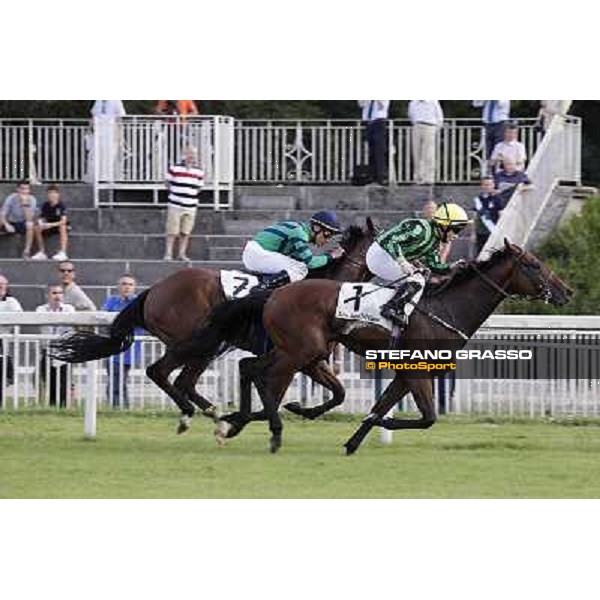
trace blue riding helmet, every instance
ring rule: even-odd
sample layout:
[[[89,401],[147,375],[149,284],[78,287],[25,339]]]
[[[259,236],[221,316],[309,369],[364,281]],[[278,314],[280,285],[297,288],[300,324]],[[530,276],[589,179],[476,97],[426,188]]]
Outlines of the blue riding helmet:
[[[311,217],[310,222],[314,224],[318,225],[334,233],[341,233],[342,229],[341,225],[334,211],[323,210],[316,213]]]

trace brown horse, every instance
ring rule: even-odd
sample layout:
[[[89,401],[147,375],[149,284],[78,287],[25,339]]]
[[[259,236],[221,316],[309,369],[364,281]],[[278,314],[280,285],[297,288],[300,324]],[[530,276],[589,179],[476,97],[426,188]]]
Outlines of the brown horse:
[[[378,342],[387,344],[390,333],[380,326],[368,325],[358,328],[348,328],[348,321],[335,318],[337,299],[341,284],[330,281],[303,281],[288,285],[267,297],[257,297],[224,303],[209,316],[209,325],[196,338],[195,353],[205,361],[222,341],[239,345],[249,330],[244,326],[262,311],[264,327],[275,344],[274,350],[250,361],[243,376],[256,383],[265,410],[254,414],[242,410],[219,420],[218,431],[222,437],[233,437],[251,420],[268,419],[271,433],[270,447],[273,453],[281,446],[282,424],[278,412],[279,405],[295,373],[302,370],[307,372],[327,355],[330,343],[339,342],[354,352],[363,355]],[[574,292],[533,255],[505,241],[505,247],[495,252],[488,261],[469,263],[432,291],[431,286],[414,311],[402,340],[404,348],[415,349],[426,340],[455,340],[461,347],[473,335],[504,298],[512,296],[541,299],[559,306],[565,304]],[[372,427],[376,425],[389,429],[429,428],[435,423],[436,417],[432,395],[432,374],[419,379],[406,377],[399,371],[357,431],[345,445],[348,454],[353,454]],[[333,391],[334,399],[320,407],[305,409],[292,405],[293,412],[312,418],[343,401],[344,391],[342,383],[330,372],[323,383]],[[420,419],[402,419],[384,418],[385,414],[410,391],[421,414]],[[248,393],[248,383],[242,393]]]
[[[133,342],[134,328],[141,327],[164,342],[167,347],[164,356],[146,369],[147,376],[170,396],[180,409],[182,414],[178,428],[178,434],[188,429],[195,410],[194,405],[200,408],[203,414],[216,419],[216,406],[196,392],[195,386],[198,379],[211,360],[191,357],[187,360],[182,360],[170,350],[171,346],[189,338],[195,330],[201,327],[210,311],[225,301],[220,279],[220,272],[210,269],[190,268],[181,270],[158,282],[142,293],[129,305],[118,314],[110,327],[108,336],[86,331],[80,331],[52,343],[50,351],[54,357],[72,363],[77,363],[104,358],[125,351]],[[309,273],[310,277],[330,278],[342,281],[361,281],[369,276],[365,258],[366,251],[378,233],[371,219],[367,217],[365,230],[353,225],[346,229],[340,242],[346,253],[341,258]],[[185,365],[172,385],[167,377],[181,365]],[[251,342],[240,347],[247,350],[253,350]],[[322,365],[319,370],[327,368]]]

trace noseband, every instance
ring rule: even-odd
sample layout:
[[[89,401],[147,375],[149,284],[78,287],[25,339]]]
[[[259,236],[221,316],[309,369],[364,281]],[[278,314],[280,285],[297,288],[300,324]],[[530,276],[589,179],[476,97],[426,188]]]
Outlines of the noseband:
[[[521,271],[537,289],[537,295],[531,296],[520,294],[511,294],[506,292],[506,288],[512,280],[516,272],[515,268],[512,269],[511,276],[502,288],[481,271],[477,267],[473,262],[471,265],[479,278],[501,294],[504,298],[519,299],[528,298],[534,300],[541,299],[548,303],[552,296],[549,281],[543,276],[539,282],[532,276],[529,269],[526,268]],[[517,256],[511,253],[511,257],[514,267],[523,266],[521,260],[525,254],[525,250],[521,250],[520,254]]]

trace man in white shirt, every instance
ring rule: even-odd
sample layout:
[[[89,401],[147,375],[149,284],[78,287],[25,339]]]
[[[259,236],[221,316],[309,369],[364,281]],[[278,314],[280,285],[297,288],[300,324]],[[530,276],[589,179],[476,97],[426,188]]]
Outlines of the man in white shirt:
[[[369,166],[371,170],[372,179],[381,185],[388,185],[387,142],[387,123],[390,100],[362,100],[357,102],[362,110],[362,120],[366,125],[369,154]]]
[[[490,158],[490,165],[493,173],[502,167],[503,161],[508,159],[513,161],[516,165],[517,170],[524,171],[527,154],[524,144],[518,140],[518,129],[517,125],[513,123],[509,123],[506,127],[504,134],[504,140],[495,145]]]
[[[3,336],[0,340],[0,407],[2,407],[5,388],[12,384],[14,376],[14,368],[12,358],[7,352],[8,343],[5,344],[5,340]],[[23,312],[23,308],[18,300],[10,294],[8,278],[0,274],[0,312]],[[0,329],[0,334],[7,336],[13,334],[15,327],[11,326],[2,326]]]
[[[91,110],[91,114],[94,119],[95,133],[98,137],[98,155],[95,159],[95,167],[98,171],[99,180],[105,182],[111,182],[118,178],[120,173],[119,162],[121,139],[121,117],[127,115],[122,100],[96,100]]]
[[[62,408],[67,407],[70,373],[70,365],[56,359],[50,359],[47,355],[47,350],[44,348],[40,365],[41,382],[46,386],[46,397],[50,406],[58,405]],[[50,285],[47,292],[48,303],[35,308],[37,313],[74,313],[76,308],[63,302],[64,293],[61,285]],[[45,335],[60,335],[72,329],[68,326],[56,325],[41,326],[41,333]],[[48,340],[43,344],[47,346]]]
[[[408,116],[412,125],[412,150],[414,169],[414,180],[417,185],[433,185],[435,180],[435,160],[437,135],[443,124],[443,113],[439,101],[435,100],[410,100],[408,107]]]

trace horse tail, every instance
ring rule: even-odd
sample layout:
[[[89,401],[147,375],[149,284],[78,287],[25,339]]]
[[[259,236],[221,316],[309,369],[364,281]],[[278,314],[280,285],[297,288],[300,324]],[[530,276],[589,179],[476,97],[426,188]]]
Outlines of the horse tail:
[[[91,331],[78,331],[68,336],[61,338],[50,343],[48,352],[51,357],[70,363],[79,363],[108,357],[123,352],[131,346],[134,340],[134,328],[144,326],[144,305],[150,290],[146,290],[140,294],[127,306],[119,312],[109,328],[109,335],[99,335]]]
[[[194,331],[190,338],[177,344],[171,349],[180,360],[184,361],[194,359],[203,358],[212,360],[233,346],[242,344],[246,341],[250,341],[255,332],[254,327],[258,319],[262,318],[262,313],[271,291],[255,291],[244,298],[225,301],[217,306],[208,316],[206,325]]]

